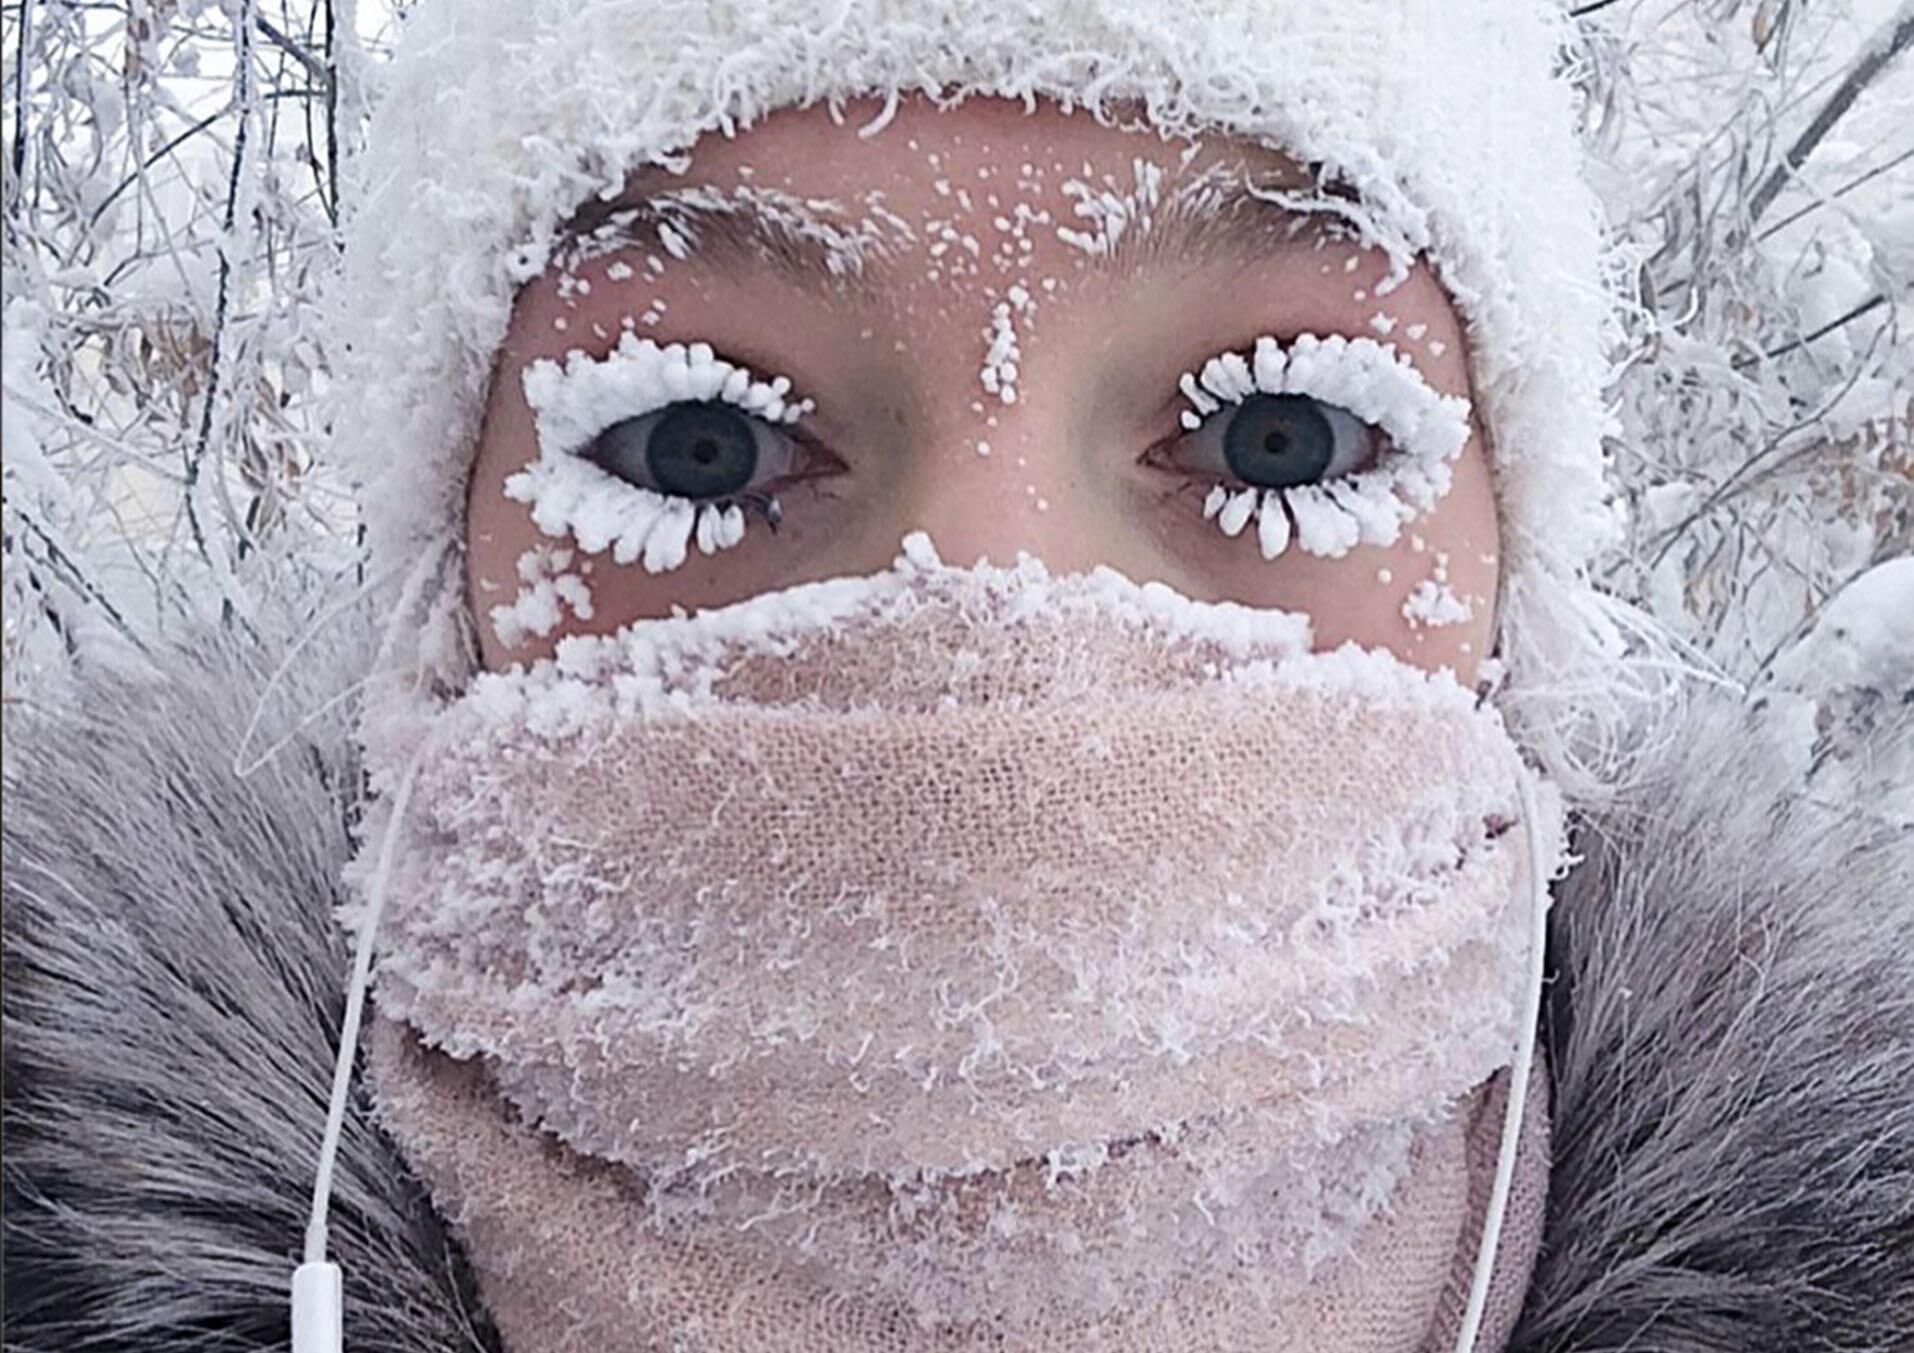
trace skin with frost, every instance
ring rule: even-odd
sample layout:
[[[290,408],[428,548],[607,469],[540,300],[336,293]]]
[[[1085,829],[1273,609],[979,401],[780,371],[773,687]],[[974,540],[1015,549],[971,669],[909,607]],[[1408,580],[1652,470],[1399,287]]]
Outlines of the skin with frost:
[[[469,493],[468,580],[488,668],[547,656],[565,634],[613,632],[636,619],[729,602],[801,582],[886,569],[908,531],[926,530],[947,562],[1009,562],[1026,550],[1060,573],[1104,565],[1195,597],[1307,613],[1320,649],[1352,640],[1472,680],[1492,634],[1498,530],[1483,438],[1473,418],[1448,491],[1390,546],[1353,540],[1338,553],[1290,546],[1265,557],[1281,529],[1327,541],[1338,520],[1246,521],[1233,536],[1204,515],[1219,475],[1192,459],[1196,437],[1179,418],[1190,406],[1178,379],[1226,351],[1250,356],[1260,335],[1380,337],[1375,315],[1389,317],[1393,345],[1438,396],[1471,397],[1462,327],[1440,283],[1424,263],[1392,286],[1385,256],[1315,222],[1247,267],[1193,257],[1152,259],[1131,277],[1099,273],[1112,246],[1134,247],[1174,191],[1222,174],[1305,189],[1307,176],[1276,152],[1219,135],[1191,145],[1020,102],[974,99],[948,112],[914,96],[877,135],[857,135],[882,104],[850,102],[839,126],[825,106],[776,112],[731,140],[713,132],[696,143],[688,175],[649,171],[632,181],[645,190],[748,190],[804,203],[844,237],[883,240],[862,262],[868,294],[786,281],[765,269],[700,267],[697,245],[664,228],[571,264],[562,258],[520,292],[494,370]],[[632,331],[661,344],[703,344],[763,380],[782,373],[814,408],[799,423],[818,448],[804,477],[778,488],[778,529],[753,516],[734,546],[706,554],[693,545],[669,570],[594,554],[590,616],[568,613],[545,635],[507,627],[511,645],[483,617],[515,599],[518,558],[539,545],[562,546],[504,486],[540,456],[535,413],[522,388],[526,368],[579,351],[602,360]],[[1438,550],[1449,556],[1447,586],[1472,612],[1462,623],[1421,625],[1403,612]]]

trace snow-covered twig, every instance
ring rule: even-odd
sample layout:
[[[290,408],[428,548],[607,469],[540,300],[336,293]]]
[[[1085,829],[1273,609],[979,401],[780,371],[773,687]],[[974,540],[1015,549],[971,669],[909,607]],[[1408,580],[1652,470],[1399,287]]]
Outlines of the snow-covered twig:
[[[1781,164],[1774,169],[1749,200],[1748,215],[1750,225],[1760,220],[1788,180],[1797,172],[1870,84],[1914,41],[1914,0],[1906,0],[1893,20],[1883,26],[1863,48],[1833,94],[1790,147]]]

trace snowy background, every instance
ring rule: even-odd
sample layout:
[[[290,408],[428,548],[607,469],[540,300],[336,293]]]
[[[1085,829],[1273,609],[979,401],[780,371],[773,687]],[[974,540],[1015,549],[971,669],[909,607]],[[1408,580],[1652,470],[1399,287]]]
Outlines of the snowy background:
[[[358,533],[348,486],[328,462],[312,404],[328,365],[315,307],[338,258],[339,194],[403,6],[364,0],[11,0],[4,13],[4,594],[3,696],[8,706],[58,698],[67,676],[87,664],[143,664],[156,638],[208,619],[245,627],[288,598],[312,598],[312,621],[359,585]],[[1868,795],[1857,773],[1914,799],[1907,768],[1833,766],[1842,735],[1865,736],[1884,708],[1914,694],[1914,143],[1914,0],[1584,0],[1586,122],[1609,212],[1638,260],[1638,295],[1619,382],[1614,484],[1632,512],[1627,543],[1602,565],[1606,580],[1692,644],[1695,661],[1756,690],[1830,793]]]

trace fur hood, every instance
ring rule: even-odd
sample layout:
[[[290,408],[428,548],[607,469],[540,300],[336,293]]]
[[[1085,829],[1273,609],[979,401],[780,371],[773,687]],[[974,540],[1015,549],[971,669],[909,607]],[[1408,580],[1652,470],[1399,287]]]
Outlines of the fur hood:
[[[284,1348],[289,1280],[302,1236],[349,959],[332,917],[363,786],[348,717],[334,698],[367,663],[362,640],[320,639],[289,654],[254,644],[204,638],[165,655],[166,679],[94,675],[60,708],[9,716],[4,824],[5,1346],[9,1353],[105,1348],[165,1352]],[[1839,812],[1801,790],[1801,765],[1761,711],[1727,695],[1694,693],[1672,737],[1656,740],[1642,791],[1581,824],[1578,867],[1555,892],[1544,1034],[1553,1082],[1553,1157],[1545,1238],[1511,1350],[1830,1350],[1877,1353],[1914,1348],[1914,920],[1914,839],[1906,829]],[[358,1353],[437,1353],[498,1348],[456,1241],[359,1100],[348,1118],[333,1206],[332,1249],[345,1270],[348,1346]],[[1877,717],[1872,737],[1905,737],[1914,707]]]

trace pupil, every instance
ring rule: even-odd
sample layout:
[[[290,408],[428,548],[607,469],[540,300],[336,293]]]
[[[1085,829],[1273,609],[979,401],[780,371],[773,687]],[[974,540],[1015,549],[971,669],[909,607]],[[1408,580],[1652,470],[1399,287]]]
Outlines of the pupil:
[[[756,440],[742,416],[722,404],[687,404],[673,409],[654,426],[646,447],[647,466],[660,492],[695,499],[715,498],[735,493],[750,483],[757,465]]]
[[[1334,431],[1314,399],[1306,395],[1257,393],[1247,398],[1232,416],[1225,433],[1225,455],[1231,471],[1247,484],[1258,487],[1278,488],[1314,483],[1321,479],[1334,458]]]
[[[651,488],[662,494],[697,499],[715,499],[735,494],[753,482],[758,463],[756,439],[744,415],[720,403],[694,403],[678,405],[654,422],[647,436],[639,431],[648,416],[626,419],[602,432],[588,456],[607,471],[638,486]]]

